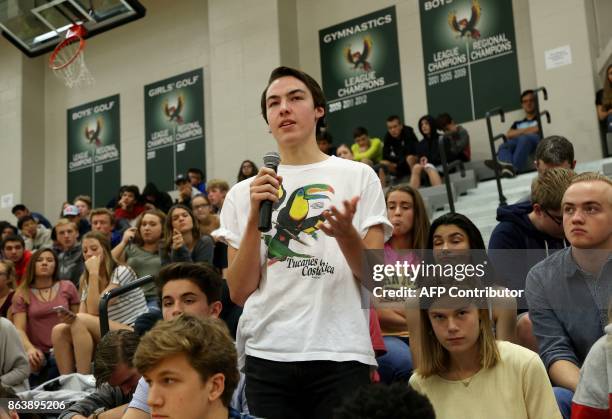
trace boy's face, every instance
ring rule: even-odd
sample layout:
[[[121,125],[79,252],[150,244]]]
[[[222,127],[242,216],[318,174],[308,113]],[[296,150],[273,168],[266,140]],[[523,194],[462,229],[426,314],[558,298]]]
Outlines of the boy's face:
[[[220,188],[214,187],[208,191],[208,198],[211,204],[217,207],[218,207],[223,203],[226,193],[226,191],[222,191]]]
[[[10,260],[14,263],[18,263],[23,258],[24,252],[24,248],[20,241],[9,241],[4,244],[3,252],[5,258]]]
[[[220,398],[223,393],[225,377],[219,373],[212,376],[204,382],[200,375],[191,365],[185,355],[181,353],[165,358],[151,369],[143,374],[149,386],[147,402],[151,409],[151,417],[155,418],[178,419],[199,419],[209,417],[212,409],[217,410],[221,402]]]
[[[400,134],[401,134],[402,126],[399,120],[395,119],[390,121],[386,122],[388,132],[392,138],[399,138]]]
[[[315,108],[312,95],[305,84],[293,76],[285,76],[273,81],[268,88],[266,94],[266,113],[269,126],[272,133],[280,147],[292,147],[303,143],[314,136],[316,123],[319,118],[323,117],[325,110],[321,107]]]
[[[599,249],[612,250],[612,186],[602,181],[585,181],[570,185],[564,195],[562,204],[563,218],[563,226],[567,239],[574,247],[582,249]]]
[[[31,238],[35,238],[36,236],[38,224],[33,220],[27,220],[29,221],[25,221],[22,225],[22,231],[24,235]]]
[[[106,214],[99,214],[91,217],[92,231],[96,231],[101,233],[105,235],[110,235],[112,230],[112,225],[110,217]]]
[[[164,320],[170,320],[175,318],[182,314],[186,314],[202,318],[213,317],[217,318],[221,310],[221,302],[208,303],[208,299],[206,295],[191,279],[174,279],[165,283],[162,289],[162,310]]]
[[[65,249],[69,249],[73,247],[76,243],[78,237],[78,233],[77,229],[75,225],[71,223],[67,224],[60,225],[56,227],[56,234],[57,240],[61,246]]]

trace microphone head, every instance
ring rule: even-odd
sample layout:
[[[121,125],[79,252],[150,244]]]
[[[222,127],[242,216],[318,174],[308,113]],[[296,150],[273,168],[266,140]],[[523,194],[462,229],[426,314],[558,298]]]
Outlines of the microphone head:
[[[264,155],[263,160],[265,166],[268,167],[272,167],[277,168],[280,163],[280,157],[279,153],[275,152],[269,152]]]

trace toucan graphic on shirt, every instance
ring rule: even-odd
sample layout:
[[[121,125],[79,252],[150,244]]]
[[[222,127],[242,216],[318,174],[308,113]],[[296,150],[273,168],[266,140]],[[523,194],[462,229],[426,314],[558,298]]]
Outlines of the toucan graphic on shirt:
[[[321,212],[317,209],[322,209],[323,205],[320,201],[325,200],[330,201],[335,190],[329,185],[323,184],[310,184],[298,188],[291,193],[287,200],[287,193],[282,185],[279,191],[279,201],[274,205],[273,210],[278,211],[276,220],[274,224],[276,231],[274,235],[264,235],[263,239],[268,247],[267,257],[269,266],[278,261],[283,261],[289,257],[306,258],[311,258],[311,255],[296,252],[290,249],[291,242],[295,241],[308,247],[303,235],[307,235],[316,240],[319,227],[325,220]],[[312,209],[311,205],[317,206],[312,201],[319,201],[320,207]]]

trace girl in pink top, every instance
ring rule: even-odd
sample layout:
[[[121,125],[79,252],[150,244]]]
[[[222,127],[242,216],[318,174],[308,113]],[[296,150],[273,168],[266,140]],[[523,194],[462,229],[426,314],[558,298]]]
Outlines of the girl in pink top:
[[[13,320],[27,353],[32,372],[39,372],[46,363],[52,345],[51,340],[51,330],[56,324],[60,323],[60,319],[54,308],[60,306],[75,313],[78,308],[79,300],[76,288],[72,282],[64,280],[57,280],[58,264],[57,257],[54,251],[50,249],[38,249],[32,256],[27,266],[23,281],[18,288],[13,299]]]
[[[386,194],[387,215],[393,226],[392,236],[384,247],[385,264],[393,264],[397,261],[418,264],[422,257],[422,249],[426,248],[429,223],[424,203],[418,191],[406,184],[391,187]],[[382,381],[388,384],[397,381],[407,381],[412,371],[412,359],[408,341],[408,329],[406,315],[403,305],[393,308],[381,308],[377,310],[386,348],[387,354],[377,358],[379,366],[378,370]]]

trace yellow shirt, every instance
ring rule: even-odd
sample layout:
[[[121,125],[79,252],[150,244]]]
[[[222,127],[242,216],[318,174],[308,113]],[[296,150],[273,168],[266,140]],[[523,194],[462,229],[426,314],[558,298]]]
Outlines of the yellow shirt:
[[[437,419],[492,419],[562,419],[545,367],[537,354],[523,347],[504,341],[497,341],[501,360],[494,368],[482,369],[468,380],[452,381],[444,379],[437,375],[424,378],[415,372],[410,379],[410,383],[413,388],[428,397],[434,408]]]

